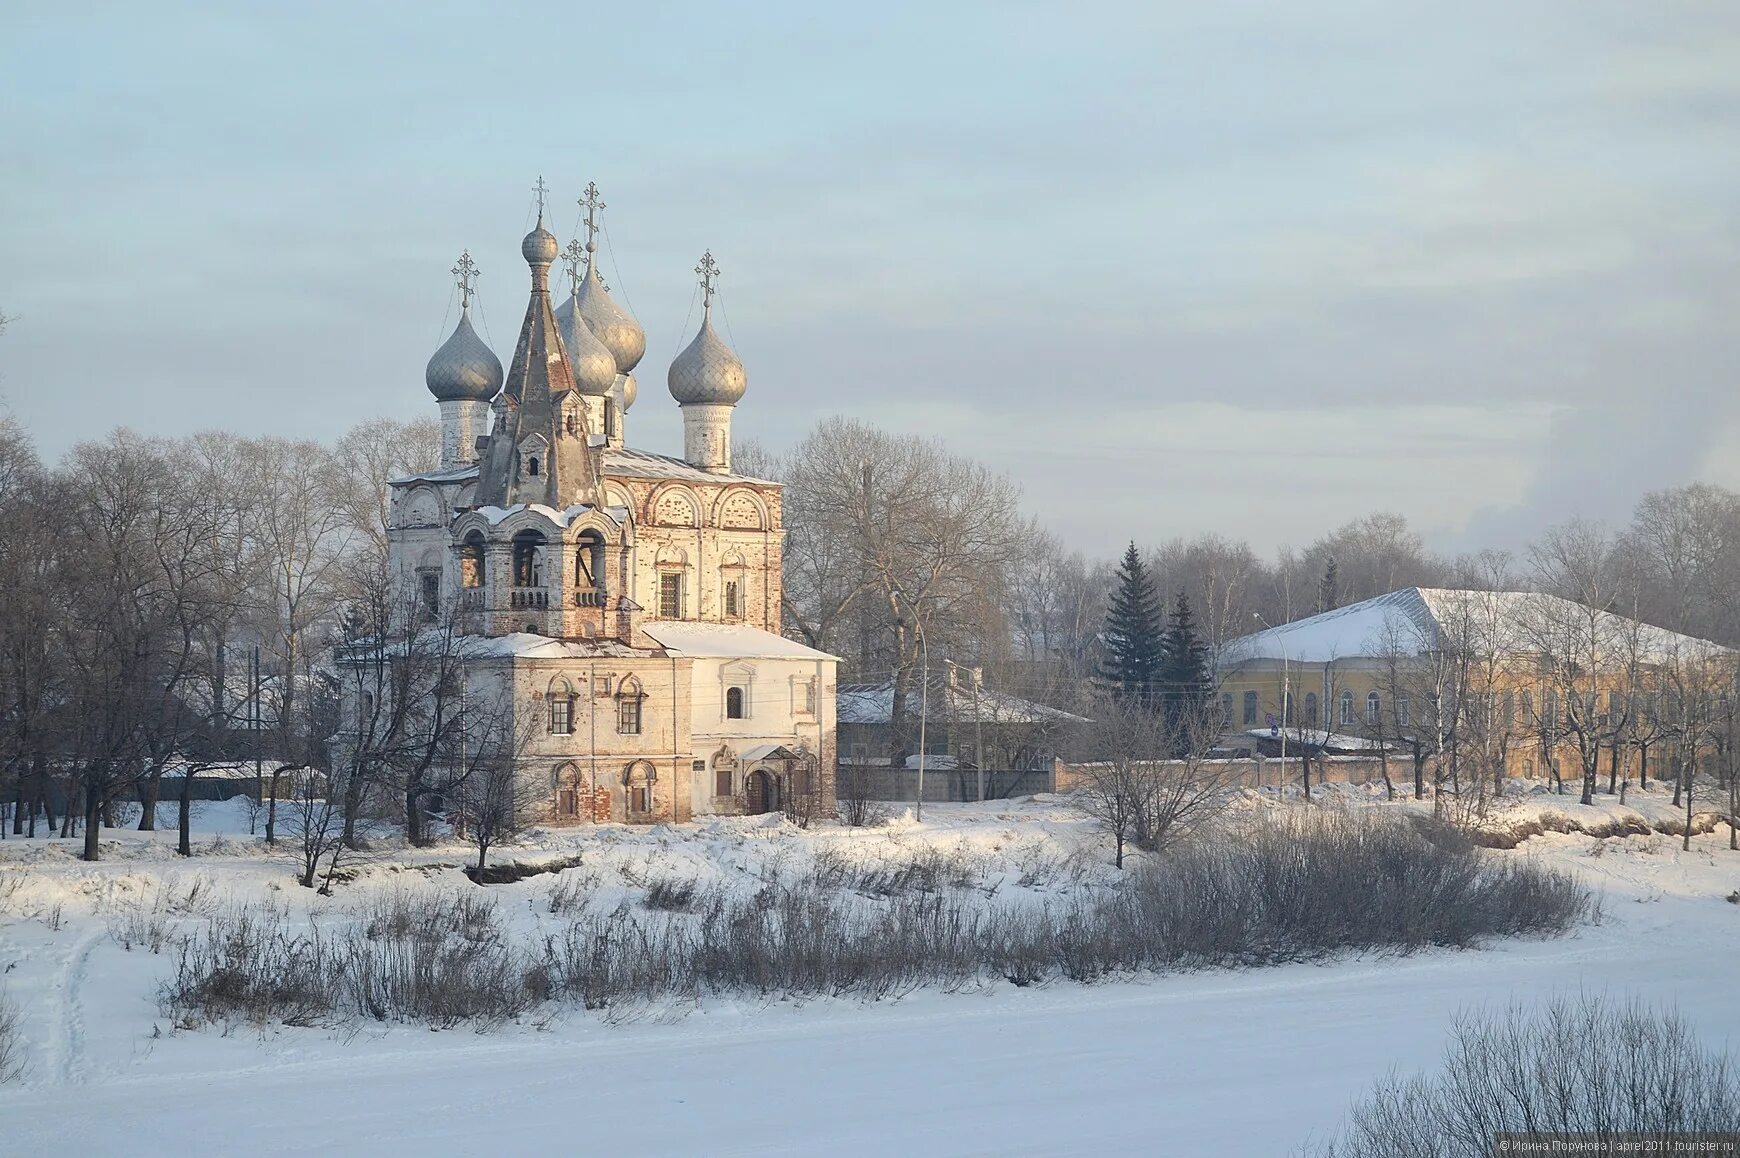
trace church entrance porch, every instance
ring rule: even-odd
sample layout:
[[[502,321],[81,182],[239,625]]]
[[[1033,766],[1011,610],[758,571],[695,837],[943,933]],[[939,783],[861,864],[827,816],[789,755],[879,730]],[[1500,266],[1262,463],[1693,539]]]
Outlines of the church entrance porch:
[[[776,810],[779,806],[777,782],[771,774],[764,770],[757,770],[749,773],[745,780],[746,812],[752,815],[764,814]]]

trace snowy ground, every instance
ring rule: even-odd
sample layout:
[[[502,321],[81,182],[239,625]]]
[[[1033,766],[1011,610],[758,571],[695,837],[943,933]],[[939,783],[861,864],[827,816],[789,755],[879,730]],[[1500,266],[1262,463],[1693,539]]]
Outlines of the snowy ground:
[[[139,905],[186,911],[183,922],[241,900],[273,898],[294,907],[349,905],[376,888],[472,888],[457,871],[463,847],[387,854],[331,900],[294,887],[286,862],[263,851],[238,805],[201,806],[196,858],[174,858],[174,834],[105,833],[104,863],[83,865],[72,841],[0,841],[0,985],[24,1010],[29,1070],[24,1086],[0,1091],[6,1152],[102,1155],[601,1153],[652,1154],[1286,1154],[1334,1125],[1350,1100],[1389,1068],[1430,1065],[1456,1010],[1582,988],[1641,994],[1689,1012],[1709,1040],[1740,1051],[1740,907],[1723,899],[1740,888],[1740,854],[1727,850],[1727,831],[1696,837],[1689,853],[1665,835],[1604,839],[1548,833],[1495,857],[1535,857],[1576,872],[1605,895],[1606,919],[1561,940],[1504,942],[1478,951],[1344,959],[1332,964],[1163,976],[1136,982],[919,993],[885,1004],[715,1002],[611,1025],[583,1012],[485,1034],[390,1025],[342,1035],[326,1028],[174,1032],[154,997],[172,962],[112,936]],[[775,821],[726,821],[665,830],[612,827],[547,836],[507,859],[579,853],[599,896],[628,895],[651,872],[729,881],[826,855],[871,864],[938,848],[1000,898],[1078,887],[1106,871],[1091,832],[1055,802],[927,807],[925,824],[801,833]],[[558,876],[544,875],[489,890],[528,922],[540,919]],[[1514,820],[1550,810],[1590,822],[1619,809],[1531,792],[1513,798]],[[1663,797],[1632,795],[1632,812],[1653,822],[1673,816]],[[1363,790],[1335,788],[1334,802],[1364,801]]]

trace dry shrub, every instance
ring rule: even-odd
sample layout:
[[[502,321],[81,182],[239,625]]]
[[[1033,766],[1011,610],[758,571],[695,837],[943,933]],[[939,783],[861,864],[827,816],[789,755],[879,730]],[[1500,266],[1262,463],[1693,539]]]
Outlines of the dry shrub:
[[[1423,1158],[1487,1158],[1499,1132],[1642,1137],[1642,1152],[1678,1153],[1693,1143],[1740,1131],[1740,1073],[1731,1057],[1701,1046],[1687,1023],[1672,1011],[1658,1012],[1638,1003],[1586,995],[1577,998],[1559,997],[1538,1008],[1515,1005],[1495,1013],[1465,1014],[1457,1019],[1440,1069],[1436,1073],[1386,1079],[1352,1109],[1339,1136],[1311,1151],[1322,1158],[1374,1158],[1401,1154]]]
[[[0,989],[0,1085],[19,1081],[25,1072],[24,1047],[22,1032],[22,1013],[16,1002]]]

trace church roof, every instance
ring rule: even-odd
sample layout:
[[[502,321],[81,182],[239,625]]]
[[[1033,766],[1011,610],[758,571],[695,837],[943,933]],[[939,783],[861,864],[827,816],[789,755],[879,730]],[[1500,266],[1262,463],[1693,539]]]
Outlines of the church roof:
[[[1086,718],[1006,693],[981,687],[978,694],[977,720],[994,725],[1061,725],[1091,722]],[[837,719],[842,724],[888,725],[893,719],[893,680],[879,682],[840,684],[837,693]],[[941,673],[932,672],[925,701],[927,721],[966,723],[976,720],[972,686],[949,682]],[[905,709],[909,717],[916,720],[921,702],[917,680],[907,690]]]
[[[763,486],[781,486],[778,482],[745,475],[704,471],[679,458],[627,447],[598,448],[602,458],[604,476],[678,480],[709,483],[747,482]],[[423,472],[393,478],[388,485],[399,487],[420,483],[462,483],[478,477],[478,467],[474,464],[451,469]]]
[[[701,658],[744,658],[805,659],[835,661],[838,657],[764,630],[743,624],[726,624],[685,621],[650,621],[643,624],[643,630],[674,655]]]

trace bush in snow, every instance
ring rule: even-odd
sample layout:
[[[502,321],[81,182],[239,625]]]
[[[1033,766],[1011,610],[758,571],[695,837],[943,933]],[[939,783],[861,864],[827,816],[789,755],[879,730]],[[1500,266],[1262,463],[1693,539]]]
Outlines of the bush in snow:
[[[1685,1021],[1673,1012],[1659,1013],[1639,1004],[1586,995],[1578,998],[1557,998],[1538,1010],[1521,1006],[1458,1018],[1439,1072],[1384,1080],[1352,1110],[1340,1136],[1312,1151],[1323,1158],[1405,1155],[1420,1158],[1486,1158],[1500,1132],[1613,1135],[1637,1134],[1646,1140],[1645,1152],[1676,1152],[1666,1145],[1669,1135],[1705,1140],[1740,1131],[1740,1071],[1731,1057],[1702,1047]]]
[[[0,991],[0,1085],[20,1080],[24,1072],[22,1028],[22,1015],[18,1006],[4,991]]]

